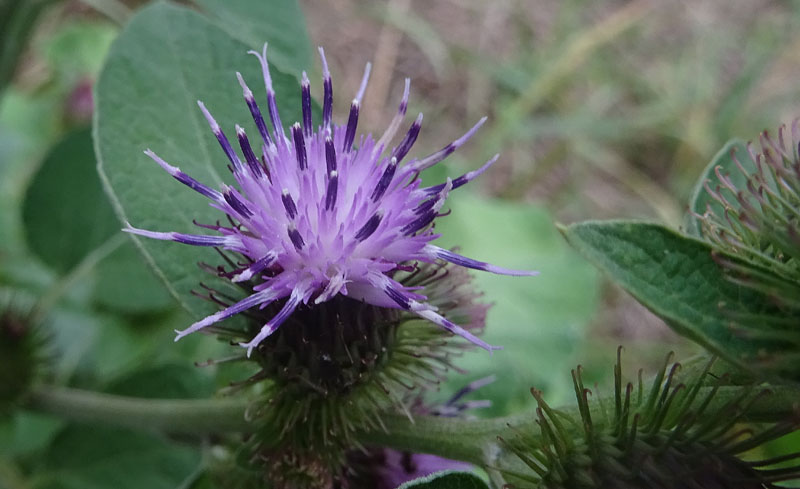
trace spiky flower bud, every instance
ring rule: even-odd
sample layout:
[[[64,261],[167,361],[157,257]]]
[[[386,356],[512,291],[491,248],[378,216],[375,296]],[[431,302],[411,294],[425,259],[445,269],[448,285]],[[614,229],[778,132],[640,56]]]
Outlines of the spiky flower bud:
[[[39,328],[33,323],[31,304],[22,297],[5,290],[0,292],[0,356],[2,363],[0,370],[0,416],[9,411],[19,404],[42,372],[43,367],[46,357],[44,350],[45,343]]]
[[[649,387],[645,387],[640,370],[638,383],[623,384],[620,351],[614,371],[615,389],[613,398],[590,403],[592,392],[584,386],[581,369],[573,370],[573,381],[578,407],[577,413],[555,410],[544,401],[539,391],[532,389],[539,406],[536,412],[539,433],[522,433],[516,439],[500,440],[522,459],[531,473],[508,474],[514,488],[580,489],[633,489],[644,488],[669,489],[752,489],[775,488],[774,482],[800,477],[800,465],[792,458],[768,460],[742,459],[740,455],[791,431],[798,423],[791,421],[765,426],[743,426],[753,403],[769,393],[743,387],[732,396],[722,399],[717,398],[720,387],[726,382],[724,378],[712,379],[708,374],[712,362],[695,377],[682,384],[676,380],[680,364],[671,364],[671,354]],[[789,460],[792,465],[774,468],[775,463]]]
[[[706,212],[699,216],[703,235],[723,253],[715,253],[715,259],[728,270],[731,280],[766,293],[778,304],[787,309],[795,319],[794,325],[800,317],[800,148],[800,120],[795,120],[788,131],[786,126],[780,126],[776,140],[765,130],[760,136],[760,152],[750,143],[745,154],[731,154],[739,175],[726,173],[720,166],[715,169],[717,184],[705,181],[705,190],[714,206],[708,205]]]

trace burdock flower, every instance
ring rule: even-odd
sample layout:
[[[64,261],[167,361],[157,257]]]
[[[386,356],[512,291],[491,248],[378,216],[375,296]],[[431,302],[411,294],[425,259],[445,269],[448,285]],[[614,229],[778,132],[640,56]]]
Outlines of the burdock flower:
[[[497,155],[478,169],[438,185],[423,188],[417,175],[439,162],[465,143],[486,120],[482,119],[463,136],[425,158],[407,158],[421,128],[422,113],[416,118],[401,141],[392,147],[391,142],[406,113],[410,82],[406,80],[404,93],[397,112],[385,133],[377,141],[369,134],[356,137],[359,110],[371,67],[368,63],[359,89],[352,103],[346,125],[332,123],[332,83],[324,54],[321,48],[324,92],[321,125],[313,127],[310,85],[305,72],[302,79],[302,123],[295,123],[286,134],[282,125],[268,67],[265,44],[262,53],[250,51],[260,60],[266,89],[268,113],[273,130],[270,134],[254,97],[241,75],[237,73],[245,100],[261,136],[262,148],[255,151],[242,127],[235,127],[242,157],[236,153],[225,134],[202,102],[197,102],[228,159],[237,187],[223,185],[221,191],[208,187],[168,163],[148,149],[145,153],[176,179],[211,200],[211,205],[231,217],[231,226],[208,226],[216,235],[148,231],[127,226],[125,231],[147,237],[197,246],[217,247],[243,255],[248,263],[233,274],[233,282],[260,280],[248,297],[177,332],[176,340],[241,312],[285,299],[283,306],[244,347],[250,352],[277,329],[302,304],[320,304],[341,295],[379,307],[405,309],[490,351],[495,348],[437,312],[424,295],[392,278],[395,272],[413,270],[416,262],[446,261],[459,266],[508,275],[525,276],[536,272],[509,270],[463,256],[431,244],[438,236],[432,226],[450,192],[473,180],[497,160]]]

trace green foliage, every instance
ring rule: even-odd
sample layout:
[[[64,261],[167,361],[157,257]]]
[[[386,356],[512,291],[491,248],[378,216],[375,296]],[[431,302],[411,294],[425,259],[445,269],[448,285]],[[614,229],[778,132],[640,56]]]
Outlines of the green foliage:
[[[252,49],[260,51],[265,41],[270,44],[270,63],[279,69],[296,76],[304,70],[311,70],[314,65],[313,51],[307,31],[303,14],[296,0],[193,0],[202,8],[204,12],[232,37],[241,41]]]
[[[23,219],[28,245],[37,256],[60,275],[67,274],[84,261],[92,252],[101,253],[101,261],[94,269],[95,286],[94,291],[95,300],[102,305],[130,312],[144,312],[155,309],[162,309],[171,304],[161,285],[146,267],[130,242],[121,239],[120,225],[105,197],[97,172],[90,131],[86,129],[68,134],[47,156],[29,186],[23,205]],[[111,257],[105,258],[107,248]]]
[[[196,475],[201,462],[200,454],[197,449],[168,442],[153,434],[137,433],[128,430],[82,426],[69,426],[60,432],[44,456],[41,467],[37,470],[37,489],[139,489],[143,488],[162,489],[176,489],[187,486]]]
[[[769,332],[747,327],[749,323],[741,321],[748,318],[758,321],[782,320],[782,313],[763,294],[731,282],[712,256],[712,247],[707,243],[680,234],[657,224],[632,221],[606,221],[575,224],[561,230],[570,244],[678,332],[699,343],[713,352],[743,367],[757,369],[765,373],[797,377],[796,364],[793,360],[794,343],[786,340],[792,337],[789,332],[778,338]]]
[[[96,173],[90,131],[87,129],[70,134],[57,144],[45,159],[29,187],[23,207],[23,219],[30,248],[48,265],[60,273],[66,273],[78,264],[90,252],[104,243],[120,229],[110,206],[103,205],[103,191]]]
[[[484,481],[474,474],[466,472],[441,472],[404,483],[396,489],[489,489]]]
[[[484,292],[483,300],[494,305],[489,310],[484,338],[491,344],[500,345],[505,348],[490,357],[480,350],[466,355],[459,365],[468,370],[471,378],[481,378],[495,373],[503,380],[482,388],[480,395],[493,399],[493,406],[481,413],[487,415],[508,414],[531,402],[525,393],[530,385],[540,385],[547,388],[553,402],[565,399],[570,392],[550,374],[560,366],[564,370],[577,361],[575,357],[583,339],[585,327],[595,310],[598,297],[598,278],[592,267],[566,246],[554,228],[549,213],[539,207],[485,199],[457,193],[447,200],[452,214],[438,220],[436,230],[443,235],[437,242],[442,247],[457,246],[460,253],[511,268],[539,270],[541,274],[534,278],[512,278],[484,273],[473,273],[477,289]],[[458,376],[449,384],[454,392],[467,382]]]
[[[167,3],[158,3],[142,9],[130,22],[115,42],[97,85],[96,147],[101,177],[120,218],[146,229],[192,232],[192,220],[210,224],[221,218],[219,211],[209,207],[205,198],[183,187],[141,152],[150,147],[167,161],[208,185],[218,186],[227,172],[225,158],[196,103],[201,98],[225,131],[230,131],[237,121],[251,134],[257,134],[235,76],[239,70],[254,90],[262,85],[259,63],[246,52],[252,47],[235,39],[197,13]],[[215,309],[190,293],[201,281],[214,283],[209,274],[196,267],[198,262],[218,263],[219,258],[214,251],[149,240],[137,240],[138,245],[172,293],[191,314],[201,317]],[[272,76],[283,121],[289,123],[300,119],[300,90],[296,78],[273,69]]]

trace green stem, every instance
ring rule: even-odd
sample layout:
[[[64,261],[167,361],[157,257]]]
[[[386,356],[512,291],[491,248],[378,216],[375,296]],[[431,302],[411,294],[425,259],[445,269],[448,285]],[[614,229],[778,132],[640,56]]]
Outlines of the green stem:
[[[215,399],[207,400],[173,400],[133,398],[52,386],[40,386],[29,395],[26,407],[74,421],[117,425],[138,429],[200,435],[210,433],[246,431],[252,427],[246,419],[248,401]],[[497,452],[497,435],[511,437],[516,432],[538,433],[535,413],[525,412],[502,418],[474,420],[440,417],[420,416],[411,421],[407,417],[395,414],[386,414],[382,419],[388,430],[360,433],[361,443],[379,445],[401,450],[432,454],[486,466],[492,459],[492,452]],[[800,403],[800,386],[773,386],[771,395],[759,397],[748,412],[748,419],[755,422],[772,422],[785,420],[791,417]],[[728,386],[720,388],[708,409],[722,405],[741,393],[741,387]],[[600,403],[592,403],[592,410],[600,411]],[[578,408],[571,407],[563,411],[570,413]]]
[[[249,425],[245,418],[246,402],[239,400],[206,399],[202,400],[176,399],[155,399],[135,398],[53,386],[39,386],[30,393],[27,399],[26,407],[33,410],[54,415],[72,421],[120,426],[143,430],[199,435],[218,432],[243,431],[247,430]]]

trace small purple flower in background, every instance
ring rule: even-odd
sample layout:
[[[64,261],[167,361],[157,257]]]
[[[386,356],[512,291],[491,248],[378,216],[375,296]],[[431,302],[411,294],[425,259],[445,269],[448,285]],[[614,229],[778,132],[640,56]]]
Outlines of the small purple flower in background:
[[[490,351],[495,348],[436,312],[436,308],[426,302],[427,298],[392,278],[395,271],[413,269],[415,261],[428,262],[442,260],[464,267],[506,275],[529,276],[537,272],[510,270],[468,258],[431,244],[438,236],[431,228],[449,193],[477,177],[496,161],[497,155],[478,169],[438,185],[422,188],[418,173],[438,163],[464,144],[486,120],[482,119],[463,136],[425,158],[406,158],[420,131],[423,114],[419,115],[397,146],[389,146],[406,114],[410,82],[407,78],[399,110],[384,134],[377,141],[369,134],[356,138],[359,109],[369,75],[368,64],[345,126],[332,123],[332,82],[324,54],[321,48],[324,90],[322,124],[315,129],[312,123],[310,85],[305,72],[302,79],[302,123],[295,123],[286,135],[279,116],[267,61],[265,45],[261,54],[251,51],[260,60],[266,89],[268,113],[273,130],[270,135],[254,96],[240,74],[236,74],[263,144],[258,156],[241,126],[235,128],[243,159],[235,152],[224,133],[202,102],[197,102],[226,155],[238,188],[223,185],[221,191],[208,187],[168,163],[149,150],[144,152],[177,180],[210,199],[213,206],[231,217],[232,226],[202,226],[217,231],[218,235],[199,235],[141,230],[128,225],[124,231],[155,239],[176,241],[188,245],[218,247],[241,254],[248,260],[249,265],[236,271],[233,282],[262,279],[250,296],[177,332],[176,340],[248,309],[287,299],[279,312],[246,344],[249,354],[302,304],[325,302],[340,294],[375,306],[405,309]]]
[[[349,455],[350,470],[352,474],[349,487],[368,487],[376,489],[393,489],[407,482],[438,472],[447,470],[466,471],[473,471],[475,467],[468,463],[428,454],[409,452],[380,447],[363,450],[352,450]],[[420,400],[410,408],[414,415],[429,415],[447,417],[464,417],[470,410],[491,407],[491,400],[461,400],[467,395],[495,381],[496,376],[490,376],[472,382],[462,388],[442,405],[426,406]]]

